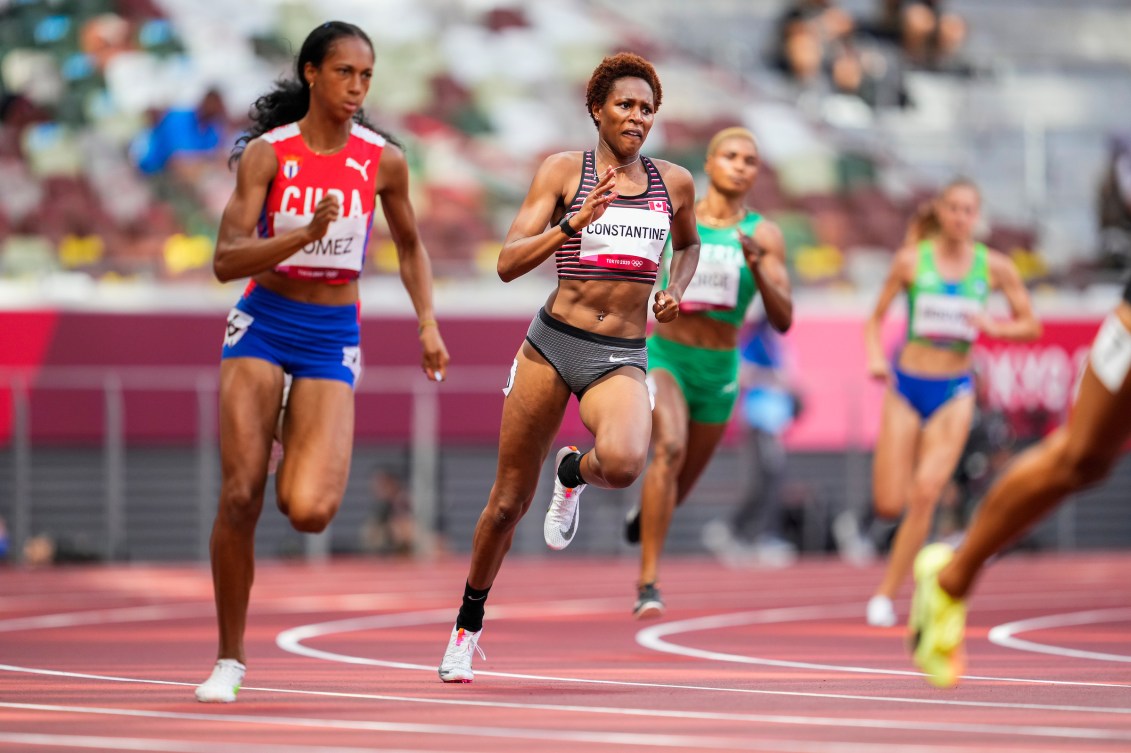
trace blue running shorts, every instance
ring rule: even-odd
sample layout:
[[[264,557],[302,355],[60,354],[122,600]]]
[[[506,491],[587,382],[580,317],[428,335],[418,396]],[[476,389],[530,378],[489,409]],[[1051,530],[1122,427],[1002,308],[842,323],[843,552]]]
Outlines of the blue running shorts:
[[[222,359],[250,357],[264,360],[279,366],[295,379],[331,379],[345,382],[354,387],[361,369],[359,313],[357,305],[328,306],[295,301],[253,283],[229,313],[222,351]]]
[[[925,422],[943,405],[953,398],[973,392],[973,379],[969,373],[942,377],[932,377],[913,375],[896,368],[894,368],[895,391],[904,397],[920,416],[921,420]]]

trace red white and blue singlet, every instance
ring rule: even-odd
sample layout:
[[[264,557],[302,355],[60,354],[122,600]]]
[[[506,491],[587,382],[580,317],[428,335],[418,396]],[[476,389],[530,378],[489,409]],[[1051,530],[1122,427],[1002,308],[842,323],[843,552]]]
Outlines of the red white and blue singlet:
[[[324,237],[306,246],[275,267],[276,272],[293,278],[343,283],[358,278],[363,267],[374,213],[378,164],[386,141],[381,135],[359,124],[353,124],[347,144],[335,154],[323,155],[313,152],[304,141],[296,122],[272,130],[260,137],[275,150],[278,168],[268,192],[259,226],[260,237],[271,237],[309,224],[320,200],[327,194],[337,195],[341,208],[341,216],[330,225]]]
[[[672,213],[670,197],[659,171],[651,160],[642,156],[641,161],[649,178],[645,192],[632,196],[618,196],[608,207],[601,217],[584,228],[581,233],[563,243],[555,255],[558,278],[570,280],[600,280],[642,282],[650,286],[655,283],[662,253],[670,232]],[[580,184],[567,213],[577,212],[598,181],[593,151],[585,151]]]

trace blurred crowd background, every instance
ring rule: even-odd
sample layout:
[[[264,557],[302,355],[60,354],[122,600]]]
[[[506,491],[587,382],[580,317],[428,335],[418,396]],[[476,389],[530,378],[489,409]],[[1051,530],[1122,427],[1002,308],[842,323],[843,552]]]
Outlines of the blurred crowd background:
[[[492,276],[498,245],[539,160],[552,151],[590,147],[594,135],[583,105],[585,82],[600,56],[626,48],[655,61],[667,94],[646,151],[701,172],[705,142],[721,126],[744,123],[758,135],[765,162],[751,202],[784,228],[795,283],[803,288],[873,289],[916,204],[953,175],[971,176],[984,190],[987,242],[1013,255],[1028,282],[1075,292],[1111,278],[1131,260],[1131,51],[1131,6],[1119,0],[707,0],[687,3],[676,0],[382,0],[378,2],[249,0],[237,4],[191,0],[6,0],[0,7],[0,277],[18,293],[92,292],[85,279],[106,282],[198,282],[208,286],[214,231],[234,180],[227,159],[253,100],[291,67],[296,48],[309,29],[326,18],[341,17],[368,29],[378,50],[368,110],[375,121],[407,141],[421,226],[440,278]],[[368,261],[376,275],[395,273],[395,257],[380,233]]]

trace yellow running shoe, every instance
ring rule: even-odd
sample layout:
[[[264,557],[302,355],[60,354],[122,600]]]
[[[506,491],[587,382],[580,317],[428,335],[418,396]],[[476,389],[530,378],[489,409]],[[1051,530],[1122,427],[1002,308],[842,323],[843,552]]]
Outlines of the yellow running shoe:
[[[938,585],[938,574],[953,557],[954,551],[948,544],[936,543],[924,547],[917,556],[914,565],[915,590],[908,622],[908,646],[915,664],[926,675],[929,682],[937,687],[948,688],[956,684],[965,667],[964,637],[966,618],[966,601],[951,597]]]

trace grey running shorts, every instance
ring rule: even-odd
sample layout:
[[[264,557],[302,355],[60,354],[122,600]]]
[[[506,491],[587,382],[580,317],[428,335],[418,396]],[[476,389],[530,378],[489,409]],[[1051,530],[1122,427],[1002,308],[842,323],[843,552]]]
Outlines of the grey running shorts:
[[[647,373],[647,358],[646,341],[642,338],[621,338],[595,334],[572,326],[550,316],[544,309],[540,309],[537,316],[531,322],[526,339],[555,369],[573,393],[580,397],[591,384],[608,373],[624,366],[633,366]]]

